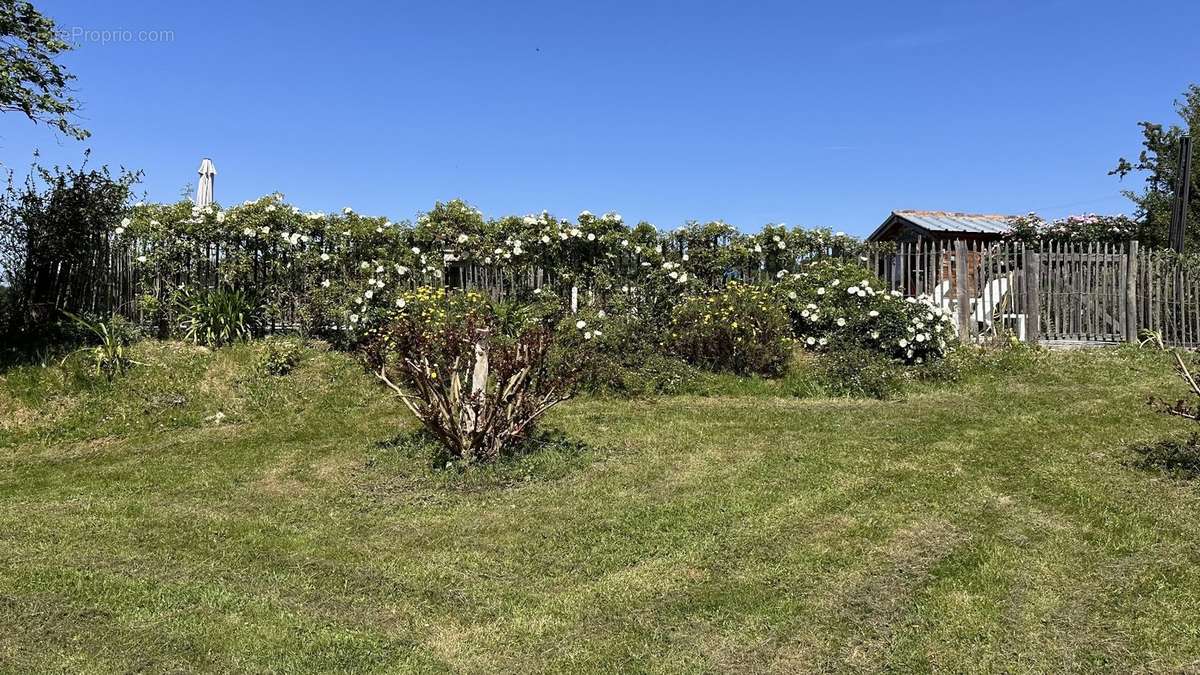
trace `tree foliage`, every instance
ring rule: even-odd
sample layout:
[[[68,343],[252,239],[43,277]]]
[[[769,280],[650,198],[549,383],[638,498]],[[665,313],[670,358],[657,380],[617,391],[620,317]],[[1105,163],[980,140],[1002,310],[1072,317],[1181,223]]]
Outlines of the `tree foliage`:
[[[1200,85],[1193,84],[1175,104],[1175,108],[1184,124],[1167,126],[1147,121],[1139,122],[1143,134],[1142,149],[1134,161],[1122,157],[1110,174],[1123,178],[1131,173],[1146,173],[1142,191],[1128,190],[1123,193],[1138,207],[1136,215],[1141,224],[1138,238],[1144,246],[1166,247],[1178,172],[1180,136],[1192,134],[1194,147],[1200,139],[1195,136],[1200,130]],[[1194,251],[1200,244],[1200,162],[1193,154],[1191,187],[1188,199],[1187,248]]]
[[[34,122],[43,122],[74,138],[84,140],[90,133],[72,122],[70,117],[78,110],[78,103],[70,94],[70,84],[75,78],[56,61],[57,57],[71,49],[71,45],[60,38],[53,21],[39,13],[30,3],[23,0],[0,0],[0,110],[22,113]]]
[[[15,182],[10,174],[7,188],[0,199],[0,271],[9,287],[16,315],[31,323],[60,319],[62,309],[81,314],[91,310],[110,273],[110,231],[128,209],[133,187],[141,175],[122,170],[114,177],[107,167],[89,168],[86,159],[79,168],[46,168],[35,164],[24,183]]]

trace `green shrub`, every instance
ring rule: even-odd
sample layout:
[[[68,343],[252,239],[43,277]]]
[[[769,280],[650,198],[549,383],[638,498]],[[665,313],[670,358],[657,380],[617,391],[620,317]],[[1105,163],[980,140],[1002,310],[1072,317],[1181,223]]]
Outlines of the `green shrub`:
[[[836,260],[822,260],[813,263],[803,272],[783,276],[772,288],[788,313],[794,334],[799,344],[808,350],[819,351],[863,347],[907,363],[918,364],[944,356],[950,349],[954,333],[948,313],[925,298],[904,298],[900,293],[883,291],[884,283],[860,265]]]
[[[251,339],[262,331],[262,307],[256,297],[246,291],[223,289],[213,289],[200,291],[183,291],[176,304],[185,339],[196,344],[212,347],[221,347],[232,343]]]
[[[863,347],[848,346],[820,355],[812,364],[822,388],[828,394],[836,396],[883,399],[893,398],[902,392],[906,378],[903,367],[897,362],[875,350]]]
[[[672,313],[670,343],[671,351],[699,367],[739,374],[777,375],[785,370],[793,344],[787,315],[771,293],[763,288],[732,282],[723,290],[705,295],[685,298]]]
[[[295,340],[280,338],[269,338],[263,342],[259,352],[257,370],[271,376],[281,376],[289,374],[299,362],[303,354],[303,345]]]
[[[558,328],[560,349],[556,351],[555,358],[570,361],[562,365],[575,370],[580,388],[589,392],[627,396],[643,396],[681,393],[689,388],[698,374],[695,368],[676,357],[664,354],[659,329],[641,313],[622,313],[613,315],[603,310],[585,307],[576,314],[564,317]]]
[[[1193,433],[1186,440],[1170,439],[1147,445],[1135,447],[1132,451],[1141,456],[1133,462],[1133,466],[1144,470],[1157,471],[1171,478],[1181,480],[1194,480],[1200,477],[1200,434]]]

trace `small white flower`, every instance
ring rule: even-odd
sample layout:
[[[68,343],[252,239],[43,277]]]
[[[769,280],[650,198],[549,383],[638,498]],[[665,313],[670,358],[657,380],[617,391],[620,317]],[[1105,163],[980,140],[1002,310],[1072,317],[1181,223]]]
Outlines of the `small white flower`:
[[[397,298],[395,302],[396,307],[399,308],[404,308],[406,304],[406,302],[404,298]]]
[[[839,327],[843,327],[847,324],[845,318],[843,318],[839,317],[836,321],[836,323]]]
[[[588,233],[587,238],[590,241],[595,241],[596,237],[594,233]]]
[[[461,244],[461,243],[465,243],[469,240],[469,236],[466,234],[459,234],[457,238],[457,242]]]
[[[878,317],[880,313],[876,310],[872,310],[868,312],[868,316],[873,317]]]
[[[909,344],[907,339],[903,338],[901,338],[898,342],[899,347],[904,348]]]
[[[138,262],[144,263],[147,262],[147,258],[145,255],[141,255],[137,257]]]
[[[816,291],[818,295],[823,295],[826,293],[826,289],[823,287],[819,287]]]
[[[411,249],[412,253],[418,255],[422,252],[421,251],[419,247],[413,246]]]
[[[815,344],[816,343],[816,339],[815,338],[810,336],[806,340],[806,344],[811,346]]]
[[[585,328],[587,324],[584,320],[578,320],[575,325],[576,325],[576,328],[581,330]]]
[[[125,230],[125,228],[121,227],[117,227],[114,231],[115,235],[119,236],[123,234]]]
[[[359,315],[357,314],[352,314],[351,313],[350,318],[351,323],[355,324],[358,323],[359,319]]]
[[[326,261],[326,262],[330,260],[330,257],[328,253],[323,253],[319,256],[322,261]]]
[[[321,282],[321,286],[325,288],[329,288],[331,284],[330,280],[329,279],[325,279]]]
[[[347,215],[349,215],[353,213],[353,209],[351,207],[347,206],[343,208],[343,213]]]
[[[130,226],[131,224],[131,219],[126,217],[122,219],[121,224],[120,222],[121,227],[126,228]]]
[[[593,335],[592,331],[586,331],[584,334],[585,339],[588,340],[592,339]]]

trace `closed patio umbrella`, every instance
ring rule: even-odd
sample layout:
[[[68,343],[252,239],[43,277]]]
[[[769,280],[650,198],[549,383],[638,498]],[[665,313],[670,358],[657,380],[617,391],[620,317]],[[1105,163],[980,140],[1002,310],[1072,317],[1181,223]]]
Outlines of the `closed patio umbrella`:
[[[198,172],[200,176],[195,203],[199,207],[203,207],[212,203],[214,194],[213,190],[214,186],[214,179],[217,172],[213,164],[210,159],[204,158],[200,166]]]

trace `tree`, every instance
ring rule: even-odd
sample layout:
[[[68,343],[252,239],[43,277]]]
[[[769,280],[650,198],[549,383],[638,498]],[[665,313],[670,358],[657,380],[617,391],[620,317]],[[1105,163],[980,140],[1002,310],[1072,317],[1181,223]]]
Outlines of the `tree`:
[[[1183,126],[1173,125],[1168,127],[1147,121],[1140,122],[1143,136],[1142,148],[1135,162],[1122,157],[1110,174],[1122,178],[1133,172],[1146,172],[1145,186],[1141,192],[1127,190],[1123,193],[1137,205],[1136,215],[1141,224],[1139,237],[1144,245],[1166,248],[1179,163],[1178,143],[1181,136],[1191,134],[1195,146],[1199,140],[1195,135],[1200,132],[1200,85],[1191,84],[1181,100],[1175,100],[1175,109],[1184,122]],[[1186,248],[1192,252],[1200,251],[1200,162],[1193,157],[1187,228]]]
[[[81,168],[45,168],[35,164],[24,184],[15,182],[10,174],[8,188],[0,196],[0,280],[9,286],[7,303],[25,327],[57,321],[64,309],[81,315],[96,308],[108,288],[113,230],[119,226],[131,200],[133,187],[141,178],[140,172],[121,171],[114,177],[106,167],[89,169],[86,156]]]
[[[69,83],[76,78],[55,61],[56,57],[73,47],[60,38],[53,21],[39,13],[30,3],[23,0],[0,0],[0,110],[8,112],[20,112],[36,123],[43,122],[74,138],[82,140],[89,136],[89,132],[72,123],[69,117],[76,112],[79,103],[70,96]]]

